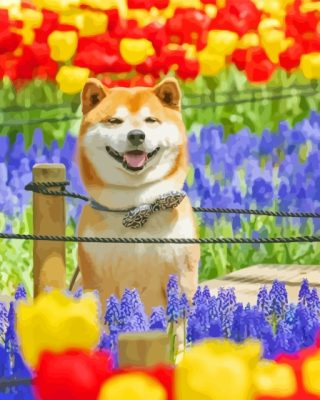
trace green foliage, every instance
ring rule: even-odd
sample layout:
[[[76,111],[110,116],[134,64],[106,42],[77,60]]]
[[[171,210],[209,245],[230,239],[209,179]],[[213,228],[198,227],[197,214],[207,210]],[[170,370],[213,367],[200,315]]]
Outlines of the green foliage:
[[[246,80],[244,74],[238,71],[234,66],[230,66],[221,72],[218,76],[208,78],[200,76],[192,82],[180,82],[182,88],[184,109],[183,116],[188,130],[193,129],[197,126],[214,122],[224,125],[225,135],[236,132],[245,127],[259,135],[265,128],[276,130],[280,121],[287,120],[291,126],[297,122],[308,116],[310,109],[320,109],[320,91],[314,91],[315,95],[311,96],[312,90],[304,89],[303,94],[284,88],[293,85],[307,85],[311,82],[304,78],[300,71],[290,75],[279,69],[268,84],[252,84]],[[67,131],[77,134],[79,127],[81,115],[80,104],[80,95],[67,95],[60,92],[54,82],[35,80],[31,81],[17,91],[8,79],[4,79],[0,84],[0,117],[1,135],[8,135],[13,143],[18,132],[23,132],[28,146],[31,142],[34,129],[39,127],[43,130],[46,143],[50,144],[56,138],[61,146]],[[281,96],[297,93],[297,96],[279,99],[270,99],[253,102],[254,98]],[[283,90],[270,90],[275,87],[281,87]],[[240,99],[245,101],[239,104],[233,104]],[[212,106],[211,102],[221,104]],[[203,106],[208,103],[208,107]],[[196,108],[187,108],[191,106]]]

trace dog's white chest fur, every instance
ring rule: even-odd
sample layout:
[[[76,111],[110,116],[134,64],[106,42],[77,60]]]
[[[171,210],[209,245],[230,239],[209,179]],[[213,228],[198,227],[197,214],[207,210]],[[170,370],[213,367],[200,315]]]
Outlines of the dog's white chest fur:
[[[172,269],[181,267],[185,263],[186,249],[187,244],[118,244],[96,243],[83,243],[85,250],[94,261],[98,269],[98,274],[107,279],[112,279],[120,285],[124,284],[136,287],[139,287],[139,281],[147,282],[151,279],[156,279],[164,277],[169,268],[174,273]],[[173,221],[172,216],[172,210],[158,211],[151,215],[143,227],[137,229],[127,228],[122,225],[122,220],[125,213],[98,211],[101,218],[97,226],[91,226],[83,230],[80,235],[89,236],[139,238],[193,238],[196,234],[190,215],[186,215],[186,218],[178,218]],[[100,229],[105,226],[105,230]]]

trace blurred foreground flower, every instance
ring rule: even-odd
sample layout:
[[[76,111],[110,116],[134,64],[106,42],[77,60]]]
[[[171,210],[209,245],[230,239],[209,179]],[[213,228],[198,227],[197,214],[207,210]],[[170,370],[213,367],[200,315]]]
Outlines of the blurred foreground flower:
[[[19,302],[17,306],[17,331],[22,353],[26,362],[32,367],[36,366],[42,351],[47,350],[55,352],[60,352],[69,348],[92,349],[98,344],[100,336],[100,326],[98,318],[98,307],[96,298],[92,295],[83,296],[79,301],[68,297],[57,290],[47,293],[43,293],[38,296],[33,303],[25,303]]]
[[[111,375],[112,363],[110,355],[104,351],[91,352],[87,350],[77,350],[71,349],[59,354],[46,351],[41,354],[39,363],[35,371],[36,375],[34,386],[37,395],[44,400],[96,400],[103,382]]]
[[[253,367],[257,364],[261,356],[261,347],[260,343],[256,341],[248,340],[242,344],[236,344],[226,340],[212,340],[205,341],[189,350],[178,365],[176,372],[176,399],[179,400],[247,400],[252,398],[253,394],[253,379],[251,371]]]

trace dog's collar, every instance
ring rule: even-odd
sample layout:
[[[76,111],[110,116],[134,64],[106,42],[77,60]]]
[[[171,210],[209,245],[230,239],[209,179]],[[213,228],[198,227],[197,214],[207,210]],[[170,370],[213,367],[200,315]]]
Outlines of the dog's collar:
[[[112,209],[102,205],[93,199],[90,199],[90,203],[91,207],[95,209],[100,211],[117,212],[126,212],[122,222],[125,227],[129,227],[134,229],[142,227],[147,221],[150,215],[155,212],[163,210],[175,208],[179,205],[186,195],[185,191],[171,191],[161,195],[153,202],[149,204],[143,204],[139,206],[128,209]]]

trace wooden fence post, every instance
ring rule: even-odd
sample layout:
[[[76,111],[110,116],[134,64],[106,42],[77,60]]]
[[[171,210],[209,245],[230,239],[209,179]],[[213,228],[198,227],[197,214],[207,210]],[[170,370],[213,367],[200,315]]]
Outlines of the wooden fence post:
[[[65,288],[66,282],[65,253],[65,242],[51,241],[34,241],[33,252],[34,292],[34,298],[47,286],[57,288]],[[65,200],[64,196],[51,196],[33,192],[33,233],[36,235],[65,235],[65,227],[66,223],[65,214]],[[49,181],[56,182],[66,180],[66,172],[64,164],[36,164],[33,168],[33,182],[40,182]],[[56,186],[46,189],[55,191],[60,190],[61,187]]]
[[[159,364],[169,364],[169,339],[167,333],[160,331],[147,331],[149,332],[129,333],[124,333],[119,335],[118,344],[118,350],[119,366],[122,367],[137,366],[150,367]]]

